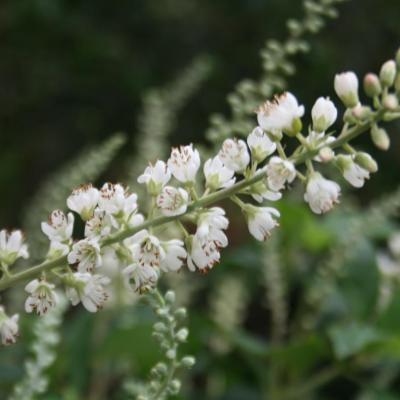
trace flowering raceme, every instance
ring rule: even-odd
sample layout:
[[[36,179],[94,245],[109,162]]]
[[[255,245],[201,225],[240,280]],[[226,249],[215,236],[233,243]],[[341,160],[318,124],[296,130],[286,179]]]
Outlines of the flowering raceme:
[[[346,108],[343,118],[343,126],[334,137],[332,129],[338,118],[338,112],[333,100],[319,96],[311,110],[311,123],[303,136],[302,129],[305,109],[293,94],[286,92],[263,104],[257,111],[257,124],[245,138],[226,138],[217,153],[201,164],[200,153],[192,144],[173,149],[167,161],[159,160],[147,166],[137,180],[146,187],[149,198],[145,212],[139,212],[138,197],[121,184],[105,183],[99,190],[90,184],[83,185],[72,191],[65,204],[72,212],[56,210],[51,213],[47,222],[41,223],[42,231],[49,240],[49,251],[43,263],[14,274],[9,268],[19,259],[28,257],[28,250],[21,231],[0,231],[0,261],[3,277],[0,283],[1,290],[19,281],[30,280],[25,289],[29,293],[25,305],[26,311],[44,315],[57,301],[56,284],[64,285],[66,294],[73,306],[81,303],[91,313],[103,307],[109,296],[107,269],[105,265],[111,260],[128,290],[143,293],[155,287],[162,274],[178,272],[186,265],[190,271],[208,272],[220,261],[222,249],[229,245],[228,233],[229,219],[223,207],[222,200],[230,200],[238,206],[245,219],[250,234],[259,241],[267,240],[279,224],[280,211],[268,203],[283,198],[286,189],[298,182],[304,185],[304,199],[315,214],[329,212],[339,201],[341,188],[334,180],[326,179],[317,169],[322,165],[335,167],[351,185],[358,188],[379,168],[370,155],[349,145],[349,141],[368,130],[378,148],[387,148],[389,142],[379,124],[383,121],[399,117],[398,94],[392,87],[400,74],[398,65],[391,61],[383,65],[379,78],[369,73],[364,81],[367,96],[375,98],[372,106],[361,104],[358,93],[358,79],[352,71],[335,76],[334,89]],[[0,313],[0,332],[3,343],[13,343],[17,335],[18,315],[9,318],[2,307]],[[82,237],[73,238],[74,226],[78,215],[85,224]],[[290,155],[284,141],[288,136],[297,146]],[[176,229],[168,231],[158,227],[169,223]],[[202,166],[204,179],[197,173]]]

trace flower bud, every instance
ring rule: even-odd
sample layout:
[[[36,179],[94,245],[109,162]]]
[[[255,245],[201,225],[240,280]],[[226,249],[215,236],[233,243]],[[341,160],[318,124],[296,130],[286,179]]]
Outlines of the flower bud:
[[[389,136],[386,131],[382,128],[380,128],[376,125],[373,125],[371,129],[371,138],[375,146],[380,149],[385,151],[389,149],[390,145],[390,140]]]
[[[182,328],[177,332],[176,337],[178,341],[182,342],[186,341],[186,340],[188,336],[189,332],[187,328]]]
[[[172,290],[168,291],[165,295],[165,299],[168,303],[173,304],[175,301],[175,294]]]
[[[342,172],[349,168],[352,163],[352,161],[350,157],[345,155],[340,154],[335,158],[336,165]]]
[[[372,173],[374,173],[378,171],[378,166],[376,162],[368,153],[362,152],[358,152],[355,157],[355,162],[363,168]]]
[[[382,65],[380,72],[380,80],[383,86],[389,87],[393,85],[396,73],[396,64],[394,60],[389,60]]]
[[[176,350],[174,349],[169,349],[166,353],[166,357],[169,359],[174,359],[176,356]]]
[[[175,312],[176,317],[182,319],[186,317],[187,313],[186,309],[182,307],[178,309]]]
[[[337,117],[337,110],[333,102],[327,98],[319,97],[315,103],[312,109],[312,113],[313,127],[315,131],[319,132],[323,132],[327,130],[335,121]]]
[[[186,368],[190,368],[194,366],[195,362],[196,361],[194,357],[190,356],[186,356],[182,358],[181,362],[182,366]]]
[[[319,152],[319,157],[322,162],[326,163],[332,161],[335,155],[334,151],[329,147],[323,147]]]
[[[399,103],[397,96],[393,94],[389,94],[385,96],[382,103],[385,109],[390,110],[394,110],[398,107]]]
[[[358,79],[354,72],[344,72],[346,73],[336,74],[334,82],[334,86],[336,93],[341,100],[347,108],[352,108],[356,106],[359,102],[358,93]]]
[[[167,328],[166,329],[166,325],[162,322],[159,322],[155,323],[153,327],[154,331],[159,332],[165,332]]]
[[[176,394],[180,391],[181,386],[181,382],[179,380],[175,379],[170,382],[169,388],[171,392],[171,394],[175,395]]]
[[[371,110],[370,107],[361,105],[362,104],[358,104],[357,106],[352,109],[352,115],[355,119],[359,121],[363,121],[369,118],[371,114]]]
[[[367,96],[372,98],[381,94],[382,89],[380,81],[377,75],[372,73],[370,73],[365,76],[364,81],[364,90]]]

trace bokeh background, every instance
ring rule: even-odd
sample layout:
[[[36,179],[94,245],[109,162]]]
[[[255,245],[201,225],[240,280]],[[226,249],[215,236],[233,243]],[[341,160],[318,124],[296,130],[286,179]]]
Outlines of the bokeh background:
[[[17,227],[24,223],[24,211],[43,182],[84,149],[100,143],[117,132],[125,132],[128,141],[99,181],[120,179],[130,158],[134,158],[143,107],[143,97],[150,89],[168,86],[198,55],[206,57],[210,67],[207,78],[183,109],[169,139],[171,144],[195,142],[207,145],[205,136],[211,113],[228,113],[226,96],[243,77],[257,78],[261,72],[259,52],[267,38],[285,38],[287,18],[302,16],[302,2],[297,0],[121,0],[117,2],[70,0],[3,0],[0,4],[0,188],[0,227]],[[193,278],[190,321],[192,335],[186,349],[200,359],[181,398],[194,399],[258,400],[262,398],[260,386],[271,378],[268,368],[264,379],[253,356],[266,351],[264,337],[271,337],[270,320],[274,318],[265,308],[265,288],[260,288],[258,274],[264,251],[243,235],[243,224],[233,221],[230,234],[233,247],[225,255],[221,266],[199,282]],[[144,379],[160,354],[149,335],[154,318],[144,304],[132,310],[105,311],[98,317],[76,309],[68,312],[63,329],[60,356],[51,372],[51,385],[43,400],[127,399],[121,388],[127,374]],[[309,110],[317,96],[334,96],[333,79],[336,72],[351,69],[359,75],[378,70],[383,61],[391,58],[400,44],[400,5],[398,0],[352,0],[339,5],[340,19],[329,21],[322,32],[310,38],[311,52],[295,57],[297,72],[289,81],[289,88]],[[378,296],[378,274],[375,262],[376,244],[364,243],[362,247],[334,299],[318,316],[316,335],[272,355],[273,362],[283,359],[293,376],[314,372],[332,361],[332,349],[325,346],[326,332],[340,331],[343,321],[355,331],[370,318],[369,313]],[[302,314],[297,308],[310,276],[336,237],[341,238],[346,230],[347,211],[323,220],[313,217],[304,205],[281,204],[283,257],[288,273],[288,317],[294,327]],[[378,160],[381,169],[362,190],[351,193],[353,212],[362,217],[370,202],[396,190],[400,177],[400,123],[393,123],[388,127],[393,142],[389,152],[377,152],[366,137],[358,143]],[[369,380],[372,368],[368,363],[360,376],[350,373],[333,380],[320,394],[320,399],[398,400],[400,383],[398,339],[397,345],[390,348],[397,357],[389,391],[374,397],[360,397],[360,387]],[[29,318],[22,323],[24,342],[0,355],[0,398],[5,398],[11,387],[23,374],[22,362],[30,352],[26,345],[32,337]],[[234,293],[247,299],[243,321],[234,321],[233,326],[244,323],[239,336],[214,335],[217,324],[212,311],[224,309],[209,292],[228,290],[218,296],[224,300]],[[237,287],[218,288],[232,270],[252,291],[246,295],[238,294]],[[395,322],[400,303],[399,298],[382,324],[400,334],[400,326]],[[387,237],[395,228],[391,225],[376,232],[378,247],[383,247]],[[225,316],[229,320],[229,306]]]

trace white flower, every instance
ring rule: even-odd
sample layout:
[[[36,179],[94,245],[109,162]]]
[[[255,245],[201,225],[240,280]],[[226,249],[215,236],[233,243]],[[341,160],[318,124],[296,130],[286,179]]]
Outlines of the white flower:
[[[171,271],[174,272],[179,270],[182,266],[187,256],[186,250],[185,250],[183,242],[180,240],[170,240],[162,243],[162,247],[164,248],[165,252],[165,257],[160,264],[160,268],[165,272]]]
[[[86,222],[85,229],[84,233],[86,238],[100,238],[108,235],[111,231],[112,226],[112,221],[110,216],[104,211],[97,208],[94,213],[92,218]]]
[[[108,284],[111,280],[107,277],[102,275],[77,272],[67,279],[66,295],[74,306],[82,302],[83,306],[90,312],[95,312],[102,308],[105,302],[108,298],[108,294],[103,286]]]
[[[69,245],[60,242],[52,241],[51,243],[50,241],[50,246],[47,255],[47,259],[52,260],[66,255],[69,253],[70,249]]]
[[[27,259],[29,256],[28,249],[26,244],[24,244],[24,236],[20,230],[16,230],[9,232],[6,230],[0,230],[0,263],[7,265],[7,266],[13,264],[18,258],[22,258]]]
[[[332,209],[335,203],[338,203],[338,199],[340,195],[340,186],[336,182],[326,179],[320,174],[315,172],[310,177],[307,183],[306,190],[304,197],[305,201],[309,203],[310,207],[314,213],[318,214],[325,213]]]
[[[272,229],[276,227],[278,223],[274,217],[278,218],[280,215],[279,211],[274,208],[268,207],[257,207],[247,204],[244,210],[247,221],[249,231],[253,237],[260,241],[263,241],[270,237]]]
[[[165,162],[158,160],[155,165],[150,164],[145,170],[143,174],[137,178],[138,183],[146,183],[148,192],[152,195],[156,195],[160,193],[161,189],[168,183],[171,177],[171,173],[167,166]]]
[[[345,179],[353,186],[357,188],[361,188],[363,186],[366,179],[369,179],[370,175],[369,171],[363,168],[359,164],[355,163],[353,157],[350,155],[340,155],[336,158],[337,164],[341,170]]]
[[[222,208],[218,207],[213,207],[204,212],[201,214],[198,220],[197,225],[196,235],[202,238],[207,237],[211,231],[219,231],[226,230],[229,224],[229,220],[225,216],[225,212]]]
[[[223,143],[220,151],[218,155],[226,167],[236,172],[243,172],[246,168],[250,161],[250,156],[246,144],[243,140],[233,139],[226,139]]]
[[[251,151],[252,156],[253,160],[258,163],[263,162],[265,158],[274,153],[276,149],[276,145],[263,131],[260,127],[256,127],[247,137],[247,143]]]
[[[168,216],[172,216],[184,214],[186,211],[189,198],[188,192],[181,188],[177,188],[169,186],[166,186],[158,196],[156,200],[157,207],[159,207],[164,215]]]
[[[301,128],[301,122],[300,118],[304,115],[304,106],[299,106],[296,98],[293,94],[286,92],[279,96],[275,96],[272,101],[268,101],[260,107],[257,113],[258,125],[264,130],[273,134],[279,133],[283,131],[287,133],[297,133]]]
[[[100,191],[99,205],[99,209],[104,211],[112,217],[111,219],[113,224],[118,229],[121,223],[128,223],[129,225],[133,225],[137,224],[137,220],[131,220],[136,213],[138,207],[137,204],[137,195],[134,193],[131,194],[120,184],[105,183]]]
[[[73,191],[71,195],[67,199],[67,206],[73,211],[77,212],[81,217],[85,221],[91,218],[96,207],[99,199],[99,191],[90,184],[85,184],[87,185],[82,185]]]
[[[356,106],[359,102],[358,93],[358,79],[354,72],[344,72],[335,76],[334,85],[335,91],[339,98],[340,98],[347,108],[352,108]]]
[[[54,307],[56,305],[58,297],[54,290],[55,285],[50,283],[43,279],[34,279],[26,285],[25,290],[26,292],[30,293],[25,303],[25,309],[27,313],[31,313],[33,311],[42,316],[48,312],[50,308]]]
[[[197,234],[192,236],[190,246],[190,252],[187,258],[188,267],[191,271],[195,271],[196,267],[202,272],[206,272],[219,262],[220,258],[220,249],[226,247],[228,243],[227,237],[222,230],[212,228],[206,236],[201,236]]]
[[[153,235],[149,234],[148,230],[142,230],[124,241],[124,245],[129,249],[132,255],[133,262],[142,266],[147,266],[159,268],[161,263],[161,262],[165,257],[165,251],[162,246],[158,238]]]
[[[72,250],[68,255],[68,264],[77,264],[78,271],[83,273],[86,272],[92,272],[94,268],[98,268],[102,265],[102,261],[100,251],[100,247],[98,241],[94,239],[84,239],[79,241],[73,245]]]
[[[152,288],[156,285],[158,278],[158,274],[156,269],[147,265],[140,265],[135,263],[130,265],[125,268],[122,272],[124,278],[124,282],[127,288],[135,291],[136,292],[143,293]]]
[[[61,210],[56,210],[51,213],[49,217],[48,222],[41,222],[41,228],[44,234],[48,237],[50,241],[64,242],[69,240],[72,235],[74,223],[74,217],[72,213],[68,213],[67,217]]]
[[[312,109],[312,113],[313,127],[317,132],[323,132],[327,130],[336,120],[337,116],[337,110],[333,102],[328,98],[319,97],[316,101]]]
[[[273,156],[269,161],[265,169],[267,176],[267,185],[272,191],[277,192],[284,189],[286,183],[292,183],[296,176],[296,172],[294,164],[288,160],[284,160],[279,157]]]
[[[279,200],[282,196],[282,194],[278,191],[273,191],[268,188],[265,183],[266,182],[259,181],[258,182],[252,185],[251,186],[248,191],[251,196],[258,202],[260,203],[264,201],[264,200],[275,201]]]
[[[198,170],[200,166],[200,157],[199,153],[197,149],[193,149],[193,145],[191,144],[186,146],[180,146],[180,148],[173,148],[171,152],[170,158],[168,160],[168,167],[174,176],[177,180],[183,183],[191,183],[195,182],[195,177]]]
[[[203,170],[205,176],[207,189],[208,188],[213,191],[221,188],[225,188],[230,186],[235,183],[234,172],[232,169],[226,167],[219,156],[215,157],[207,160],[204,165]]]
[[[15,343],[18,336],[18,325],[19,315],[15,313],[12,317],[8,317],[4,310],[5,309],[0,305],[0,333],[3,345],[9,345]]]

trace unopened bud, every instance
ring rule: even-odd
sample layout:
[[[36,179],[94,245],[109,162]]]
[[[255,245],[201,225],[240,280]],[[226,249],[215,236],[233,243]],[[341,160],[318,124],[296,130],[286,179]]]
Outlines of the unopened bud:
[[[368,73],[364,78],[364,90],[367,96],[372,98],[381,94],[382,89],[380,81],[377,75],[372,73]]]
[[[167,328],[166,327],[164,323],[162,322],[158,322],[156,323],[155,323],[153,327],[156,332],[165,332]]]
[[[382,105],[383,103],[384,108],[391,111],[396,109],[398,107],[399,103],[397,96],[393,94],[389,94],[384,97],[383,101]]]
[[[157,373],[161,375],[165,375],[167,372],[167,367],[165,363],[161,363],[161,362],[157,364],[153,369],[157,371]]]
[[[349,168],[350,166],[353,162],[352,158],[348,155],[344,155],[340,154],[335,159],[336,165],[342,172]]]
[[[165,295],[165,300],[169,303],[171,304],[175,302],[175,293],[172,291],[168,291]]]
[[[326,163],[332,161],[335,155],[334,151],[329,147],[323,147],[319,152],[319,157],[322,162]]]
[[[178,308],[175,312],[176,317],[180,318],[181,319],[185,318],[187,314],[187,312],[185,308],[181,307],[182,308]]]
[[[354,72],[344,72],[335,76],[334,85],[335,90],[338,96],[342,101],[347,108],[352,108],[356,106],[359,102],[358,93],[358,79]]]
[[[182,358],[181,362],[182,366],[186,368],[190,368],[194,366],[195,362],[195,358],[191,356],[186,356]]]
[[[389,87],[393,85],[396,73],[396,64],[394,60],[389,60],[382,65],[380,72],[380,80],[383,86]]]
[[[174,349],[169,349],[166,353],[166,357],[169,359],[174,359],[176,356],[176,350]]]
[[[171,381],[169,385],[169,388],[171,392],[171,394],[175,395],[176,394],[180,391],[181,386],[181,382],[179,380],[175,379]]]
[[[357,106],[352,109],[352,115],[358,120],[364,121],[365,120],[370,117],[371,113],[371,109],[367,106],[363,106],[360,104],[357,105]]]
[[[376,125],[373,125],[371,129],[371,138],[373,142],[376,147],[382,150],[388,150],[390,146],[390,140],[389,136],[386,131],[382,128],[380,128]]]
[[[181,342],[187,341],[186,340],[188,336],[189,332],[187,328],[183,328],[179,330],[176,335],[177,340],[179,340]]]
[[[362,152],[358,152],[355,157],[355,162],[363,168],[372,173],[374,173],[378,171],[378,166],[376,162],[368,153]]]

